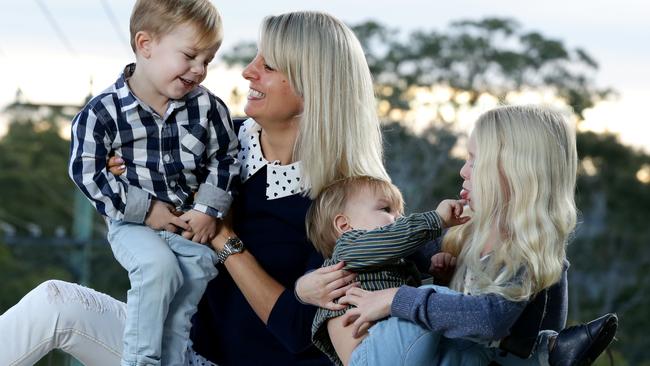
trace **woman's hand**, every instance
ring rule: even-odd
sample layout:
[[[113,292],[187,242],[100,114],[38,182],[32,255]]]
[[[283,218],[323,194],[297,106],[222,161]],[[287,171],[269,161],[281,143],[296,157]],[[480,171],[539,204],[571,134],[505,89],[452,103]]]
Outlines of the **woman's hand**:
[[[107,168],[113,175],[118,176],[124,173],[126,168],[124,161],[120,156],[113,156],[108,160],[107,164]]]
[[[355,281],[357,277],[355,273],[343,270],[344,264],[342,261],[334,265],[323,267],[306,274],[299,278],[296,282],[295,293],[300,301],[307,303],[334,311],[344,309],[347,307],[334,301],[344,295],[346,291],[358,285]]]
[[[339,299],[339,304],[347,304],[356,306],[356,308],[349,309],[343,316],[343,325],[346,326],[352,324],[354,330],[353,335],[356,338],[361,337],[374,322],[389,316],[392,302],[399,288],[393,288],[376,291],[368,291],[358,288],[351,288],[346,293],[346,295]]]
[[[210,245],[217,251],[223,251],[226,242],[229,238],[238,236],[234,232],[232,228],[232,212],[225,216],[222,220],[221,224],[217,233],[210,241]]]

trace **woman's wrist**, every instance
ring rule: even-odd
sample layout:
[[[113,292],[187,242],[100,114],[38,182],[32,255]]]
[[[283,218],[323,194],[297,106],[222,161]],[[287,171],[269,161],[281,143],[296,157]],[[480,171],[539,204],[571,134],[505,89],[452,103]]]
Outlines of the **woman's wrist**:
[[[297,301],[302,304],[305,305],[316,305],[312,303],[307,301],[305,301],[302,297],[301,299],[300,293],[302,289],[300,285],[301,280],[307,275],[316,270],[312,269],[307,272],[297,279],[294,284],[294,295]]]

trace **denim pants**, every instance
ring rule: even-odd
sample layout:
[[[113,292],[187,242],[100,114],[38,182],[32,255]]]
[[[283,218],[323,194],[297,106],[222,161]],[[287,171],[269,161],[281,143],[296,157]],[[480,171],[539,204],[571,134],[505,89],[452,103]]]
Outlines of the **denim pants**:
[[[131,287],[127,294],[126,318],[123,339],[122,366],[167,365],[183,365],[189,338],[190,320],[196,309],[208,282],[217,275],[216,256],[212,248],[188,240],[179,235],[165,231],[157,231],[145,226],[116,221],[112,221],[109,226],[108,239],[116,259],[128,272]]]
[[[15,305],[0,315],[0,366],[31,366],[55,349],[68,353],[86,366],[115,366],[120,364],[123,345],[122,341],[126,316],[126,304],[104,294],[79,285],[57,280],[50,280],[41,284],[29,292]],[[194,366],[199,365],[216,366],[189,348],[183,350],[186,354],[185,366]]]
[[[548,337],[557,334],[552,331],[542,331],[538,337],[537,344],[532,356],[526,360],[510,354],[502,357],[499,350],[487,346],[484,342],[468,339],[453,339],[442,336],[442,332],[429,330],[414,323],[400,318],[391,317],[372,326],[369,330],[369,335],[356,348],[351,355],[349,366],[394,366],[401,365],[408,366],[423,365],[462,366],[487,365],[493,360],[504,366],[548,365]],[[433,286],[437,293],[456,293],[454,291],[442,286]]]

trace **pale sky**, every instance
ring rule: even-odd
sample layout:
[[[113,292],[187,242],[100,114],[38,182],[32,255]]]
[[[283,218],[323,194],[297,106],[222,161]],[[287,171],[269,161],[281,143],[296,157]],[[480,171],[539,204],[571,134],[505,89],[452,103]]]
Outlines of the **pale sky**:
[[[538,31],[548,37],[562,40],[568,48],[580,47],[586,50],[601,64],[596,80],[597,86],[608,86],[618,90],[620,97],[617,101],[606,102],[587,112],[584,126],[598,131],[607,130],[619,132],[623,141],[650,150],[650,119],[647,105],[650,101],[650,6],[641,0],[602,1],[598,0],[495,1],[469,0],[444,1],[388,0],[334,0],[315,2],[295,0],[239,1],[213,1],[223,15],[225,35],[222,51],[242,40],[255,40],[259,23],[264,16],[294,10],[325,10],[352,25],[371,18],[404,33],[417,29],[444,30],[450,21],[465,19],[480,19],[487,16],[511,17],[519,21],[524,29]],[[92,93],[98,93],[114,81],[124,65],[134,59],[128,44],[128,19],[134,0],[0,0],[0,109],[12,102],[17,88],[21,88],[26,99],[32,102],[61,103],[81,103],[90,90],[89,79],[93,79]],[[215,68],[204,84],[225,99],[234,85],[246,85],[237,73]],[[0,133],[5,128],[0,119]]]

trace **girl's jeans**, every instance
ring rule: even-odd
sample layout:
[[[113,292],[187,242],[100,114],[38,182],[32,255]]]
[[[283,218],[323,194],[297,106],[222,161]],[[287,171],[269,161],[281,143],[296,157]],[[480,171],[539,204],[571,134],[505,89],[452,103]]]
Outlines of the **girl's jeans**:
[[[483,343],[468,339],[452,339],[442,336],[440,332],[433,332],[414,323],[400,318],[391,317],[372,326],[369,330],[369,336],[354,350],[350,359],[349,366],[361,366],[370,365],[374,366],[423,365],[457,366],[464,365],[487,365],[494,360],[502,366],[548,365],[548,338],[556,333],[552,331],[544,331],[539,334],[536,346],[532,356],[527,359],[522,359],[512,355],[501,356],[499,350],[487,346]],[[438,293],[455,292],[446,287],[433,286]]]

